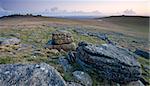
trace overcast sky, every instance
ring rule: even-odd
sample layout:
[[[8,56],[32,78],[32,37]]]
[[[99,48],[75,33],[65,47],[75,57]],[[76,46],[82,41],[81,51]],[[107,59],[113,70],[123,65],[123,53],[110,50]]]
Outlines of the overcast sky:
[[[150,0],[0,0],[0,15],[6,15],[16,13],[31,13],[35,14],[52,15],[124,15],[149,15],[150,7],[148,7],[150,4]]]

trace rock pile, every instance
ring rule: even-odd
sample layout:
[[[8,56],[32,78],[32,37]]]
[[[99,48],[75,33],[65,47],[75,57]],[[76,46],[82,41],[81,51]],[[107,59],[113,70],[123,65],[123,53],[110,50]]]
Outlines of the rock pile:
[[[105,44],[100,46],[93,45],[82,42],[78,44],[80,45],[79,46],[76,51],[77,53],[75,54],[76,60],[77,63],[81,65],[81,67],[87,71],[93,71],[102,78],[105,79],[113,81],[119,83],[127,83],[132,81],[136,81],[140,79],[141,77],[141,69],[140,64],[136,61],[135,56],[137,56],[127,50],[120,47],[109,44]]]
[[[61,50],[62,49],[66,51],[70,51],[75,50],[76,47],[74,42],[73,41],[73,37],[71,33],[67,31],[63,30],[58,30],[52,33],[52,40],[49,42],[52,42],[47,44],[49,45],[45,46],[50,49],[54,49]]]

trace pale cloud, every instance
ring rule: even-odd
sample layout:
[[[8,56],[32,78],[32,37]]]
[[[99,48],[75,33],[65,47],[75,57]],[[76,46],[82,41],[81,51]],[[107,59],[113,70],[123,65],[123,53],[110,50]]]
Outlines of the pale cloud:
[[[126,9],[124,12],[123,10],[123,14],[128,15],[136,14],[136,12],[131,9]]]

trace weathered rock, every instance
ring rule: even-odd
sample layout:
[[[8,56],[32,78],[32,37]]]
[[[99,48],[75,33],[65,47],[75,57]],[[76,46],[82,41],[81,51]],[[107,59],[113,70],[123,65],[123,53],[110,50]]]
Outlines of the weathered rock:
[[[76,71],[72,73],[74,74],[73,75],[75,78],[76,79],[82,84],[86,86],[92,86],[93,81],[92,80],[90,76],[86,73],[81,71]]]
[[[12,64],[0,65],[0,85],[3,86],[66,86],[66,84],[62,77],[60,75],[53,67],[48,65],[49,64],[43,63],[39,64]]]
[[[73,38],[63,38],[61,39],[57,39],[53,40],[53,44],[59,45],[64,44],[68,44],[73,42]]]
[[[147,59],[150,59],[150,52],[145,51],[137,49],[136,50],[134,53]]]
[[[83,86],[81,84],[73,82],[67,82],[67,86]]]
[[[66,57],[60,57],[58,60],[59,64],[62,66],[64,71],[67,72],[71,72],[69,71],[73,68],[72,67],[69,63],[67,59],[64,58]]]
[[[0,42],[1,45],[16,45],[20,43],[22,41],[20,39],[16,38],[7,38],[5,39],[1,39]]]
[[[76,45],[73,41],[73,37],[71,33],[67,31],[63,30],[58,30],[52,33],[52,40],[48,41],[47,46],[46,44],[45,48],[54,49],[56,49],[60,51],[61,49],[65,51],[74,51],[76,49]]]
[[[52,36],[53,44],[59,45],[62,44],[68,44],[73,42],[73,38],[71,33],[65,30],[58,30],[54,32],[53,31]]]
[[[62,49],[65,51],[71,51],[76,49],[76,47],[75,43],[70,43],[72,44],[68,44],[56,45],[47,45],[46,47],[50,49],[56,49],[60,51]]]
[[[85,69],[92,71],[92,70],[96,72],[100,77],[106,79],[111,80],[118,83],[127,83],[127,82],[139,80],[141,76],[141,69],[140,64],[136,61],[135,56],[137,56],[127,50],[120,47],[108,44],[104,44],[100,46],[98,46],[90,44],[83,45],[85,46],[79,46],[76,51],[77,51],[76,58],[77,56],[77,62]]]

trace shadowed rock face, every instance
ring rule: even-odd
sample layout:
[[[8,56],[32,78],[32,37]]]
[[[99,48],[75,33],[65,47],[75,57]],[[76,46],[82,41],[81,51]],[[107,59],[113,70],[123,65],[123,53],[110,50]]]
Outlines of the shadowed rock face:
[[[66,86],[66,83],[65,82],[58,72],[52,67],[47,64],[43,63],[39,64],[14,64],[0,65],[0,85],[3,86],[13,86],[11,85],[20,86]]]
[[[99,46],[94,45],[90,44],[80,43],[79,46],[76,51],[77,51],[76,58],[77,56],[77,61],[80,65],[86,69],[91,71],[92,70],[96,72],[102,78],[106,79],[111,80],[118,83],[127,83],[127,82],[139,80],[141,76],[140,64],[136,61],[135,57],[136,56],[127,50],[116,46],[115,46],[108,44],[106,44]]]

